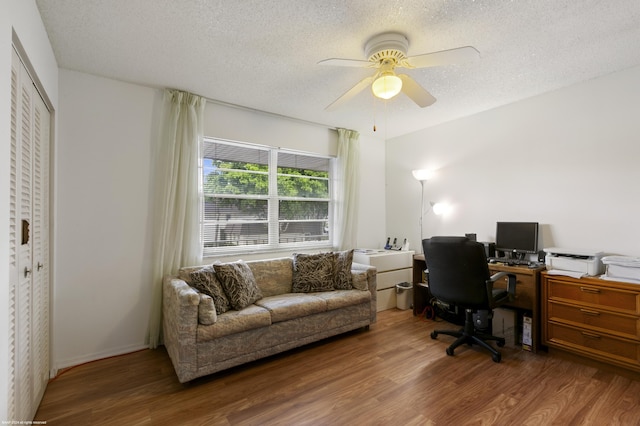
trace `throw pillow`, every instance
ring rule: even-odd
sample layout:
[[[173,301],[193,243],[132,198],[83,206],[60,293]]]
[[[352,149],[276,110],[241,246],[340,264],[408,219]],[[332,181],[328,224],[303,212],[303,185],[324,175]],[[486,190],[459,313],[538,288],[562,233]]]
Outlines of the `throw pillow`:
[[[355,289],[363,291],[369,291],[367,277],[367,272],[361,271],[359,271],[353,276],[352,281],[352,287]]]
[[[293,261],[292,292],[318,292],[334,290],[334,257],[333,253],[320,253],[316,254],[293,254]]]
[[[215,323],[217,319],[217,315],[214,303],[212,297],[203,293],[199,293],[200,301],[198,307],[198,320],[200,324],[205,325],[210,325]]]
[[[217,314],[221,314],[228,311],[231,306],[227,297],[216,275],[212,266],[206,266],[199,270],[189,273],[190,285],[195,288],[200,292],[210,296],[212,298]]]
[[[218,262],[213,264],[214,269],[218,278],[219,279],[233,309],[240,310],[248,306],[263,297],[262,293],[256,282],[254,275],[246,262],[240,260],[235,262],[223,263]]]
[[[348,290],[353,288],[352,283],[352,277],[351,270],[353,259],[354,250],[346,250],[348,251],[334,252],[334,289]]]

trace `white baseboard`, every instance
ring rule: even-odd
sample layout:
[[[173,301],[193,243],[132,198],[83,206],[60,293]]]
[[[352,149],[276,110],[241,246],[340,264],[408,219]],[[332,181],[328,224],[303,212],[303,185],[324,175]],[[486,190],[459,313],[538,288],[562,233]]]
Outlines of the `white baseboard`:
[[[136,344],[108,350],[85,355],[77,357],[58,360],[54,360],[52,367],[50,370],[50,377],[53,378],[57,376],[60,370],[103,359],[111,357],[125,354],[149,348],[149,346],[142,344],[143,345]]]

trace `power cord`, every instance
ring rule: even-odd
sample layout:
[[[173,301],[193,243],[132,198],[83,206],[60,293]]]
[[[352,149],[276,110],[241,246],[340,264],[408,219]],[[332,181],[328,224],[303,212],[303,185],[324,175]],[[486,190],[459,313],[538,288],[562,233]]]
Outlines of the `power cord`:
[[[427,305],[424,310],[424,314],[426,319],[435,321],[436,319],[436,312],[433,306],[431,305]]]
[[[418,316],[426,319],[427,320],[437,321],[437,313],[434,305],[435,301],[435,299],[431,299],[429,302],[423,309],[419,314]]]

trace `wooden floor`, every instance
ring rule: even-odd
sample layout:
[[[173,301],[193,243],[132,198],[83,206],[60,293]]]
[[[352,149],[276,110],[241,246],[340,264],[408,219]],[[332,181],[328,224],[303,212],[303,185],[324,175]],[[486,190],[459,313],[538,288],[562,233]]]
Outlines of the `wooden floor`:
[[[503,361],[497,365],[486,352],[466,346],[459,348],[452,358],[444,353],[452,338],[444,335],[433,341],[428,335],[433,328],[451,328],[447,322],[436,323],[412,316],[411,311],[393,310],[379,312],[377,323],[368,331],[357,331],[183,384],[179,384],[165,349],[147,350],[71,368],[50,382],[35,419],[50,425],[395,425],[463,425],[467,424],[528,425],[640,425],[640,378],[638,374],[619,374],[545,353],[534,354],[516,349],[503,348]]]

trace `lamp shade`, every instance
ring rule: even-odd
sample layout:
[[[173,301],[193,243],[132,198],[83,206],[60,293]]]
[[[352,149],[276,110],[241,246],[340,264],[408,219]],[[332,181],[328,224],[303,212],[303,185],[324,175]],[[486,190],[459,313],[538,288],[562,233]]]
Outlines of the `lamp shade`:
[[[419,181],[425,181],[431,178],[432,174],[430,170],[423,169],[419,169],[417,170],[413,170],[412,173],[414,178]]]
[[[384,73],[374,81],[371,87],[373,94],[377,97],[383,99],[389,99],[397,95],[401,91],[402,87],[402,80],[392,72],[390,71]]]

